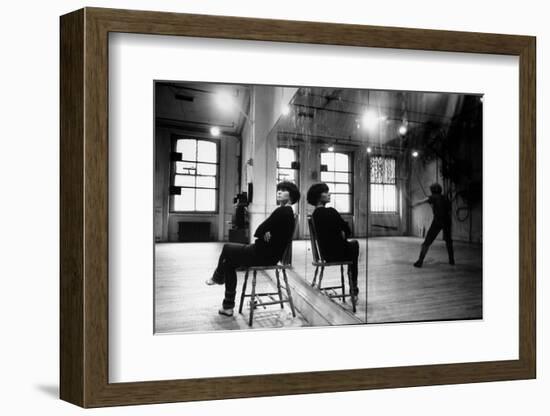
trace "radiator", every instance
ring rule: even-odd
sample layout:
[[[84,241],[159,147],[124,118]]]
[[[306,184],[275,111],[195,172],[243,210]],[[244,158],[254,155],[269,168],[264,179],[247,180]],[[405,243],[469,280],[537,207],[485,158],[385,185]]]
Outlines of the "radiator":
[[[178,223],[178,241],[183,242],[199,242],[212,241],[210,233],[210,222],[194,222],[182,221]]]

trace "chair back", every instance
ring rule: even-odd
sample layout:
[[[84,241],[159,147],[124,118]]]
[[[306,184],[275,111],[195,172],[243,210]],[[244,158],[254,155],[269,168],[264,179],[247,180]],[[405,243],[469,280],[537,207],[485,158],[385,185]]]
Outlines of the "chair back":
[[[318,262],[322,261],[322,256],[321,258],[319,246],[318,244],[316,231],[314,223],[312,216],[308,216],[308,222],[310,238],[311,246],[312,250],[312,254],[314,262]]]
[[[291,265],[292,261],[292,250],[293,236],[297,228],[298,224],[298,216],[294,214],[294,221],[295,221],[293,233],[292,233],[290,238],[285,249],[281,258],[281,264],[286,266]]]

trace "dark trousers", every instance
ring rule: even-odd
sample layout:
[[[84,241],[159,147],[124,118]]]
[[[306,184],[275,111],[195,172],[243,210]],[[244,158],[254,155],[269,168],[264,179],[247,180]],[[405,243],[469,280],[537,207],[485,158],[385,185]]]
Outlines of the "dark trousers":
[[[446,244],[447,249],[449,258],[449,262],[454,263],[454,253],[452,240],[451,235],[451,222],[442,222],[434,220],[431,225],[426,235],[424,242],[423,242],[419,259],[422,262],[429,248],[441,230],[443,230],[443,237]]]
[[[359,242],[356,240],[349,240],[347,246],[346,250],[336,256],[332,255],[324,256],[326,261],[330,262],[343,261],[352,261],[351,270],[351,277],[352,293],[356,295],[359,291],[357,282],[358,278],[358,268],[359,246]]]
[[[213,280],[219,284],[225,284],[225,293],[223,303],[223,308],[226,309],[234,308],[236,294],[237,278],[236,269],[245,266],[257,266],[275,264],[267,260],[260,258],[256,253],[254,245],[251,244],[225,243],[219,258],[218,264],[213,276]]]

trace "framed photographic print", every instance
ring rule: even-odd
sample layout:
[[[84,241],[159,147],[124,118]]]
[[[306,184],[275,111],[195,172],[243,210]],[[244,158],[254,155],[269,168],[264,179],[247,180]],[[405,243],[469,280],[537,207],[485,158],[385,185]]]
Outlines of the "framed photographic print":
[[[89,8],[61,16],[61,399],[86,407],[155,403],[535,378],[535,37]]]

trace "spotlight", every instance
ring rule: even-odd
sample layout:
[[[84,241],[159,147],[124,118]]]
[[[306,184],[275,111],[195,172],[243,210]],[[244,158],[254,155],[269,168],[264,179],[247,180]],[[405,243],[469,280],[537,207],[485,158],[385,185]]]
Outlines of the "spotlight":
[[[418,151],[413,151],[412,153],[412,157],[413,157],[415,158],[419,156],[419,155]]]
[[[214,126],[210,128],[210,132],[212,136],[216,137],[220,135],[220,131],[219,127],[215,126]]]
[[[362,118],[362,125],[366,127],[368,129],[372,129],[376,127],[378,123],[380,118],[377,113],[373,110],[367,110],[364,114]]]
[[[232,95],[227,91],[219,91],[215,96],[216,102],[219,107],[223,109],[227,109],[233,106],[234,105],[234,101]]]
[[[290,107],[288,105],[284,105],[282,108],[281,112],[283,116],[285,116],[289,114],[290,112]]]
[[[334,146],[332,145],[330,146],[329,146],[327,150],[330,152],[333,152],[334,150]]]
[[[407,127],[403,124],[399,127],[398,131],[400,135],[404,136],[407,132]]]
[[[367,153],[371,153],[372,152],[372,148],[371,147],[367,147],[366,149]]]

